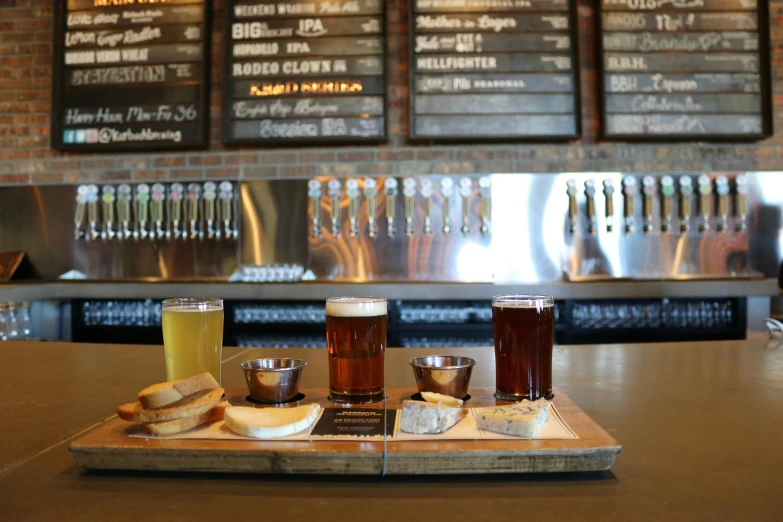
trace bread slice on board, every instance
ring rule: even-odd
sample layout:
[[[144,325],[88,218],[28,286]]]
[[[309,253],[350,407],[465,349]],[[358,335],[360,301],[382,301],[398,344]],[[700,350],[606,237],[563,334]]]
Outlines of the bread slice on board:
[[[209,372],[205,372],[187,379],[170,381],[149,386],[141,391],[138,395],[139,401],[145,409],[161,408],[172,404],[188,396],[203,390],[218,388],[219,384]]]
[[[198,392],[190,395],[181,400],[163,408],[153,409],[145,409],[140,402],[127,403],[118,406],[117,413],[120,418],[127,421],[145,423],[166,421],[199,415],[212,409],[220,400],[224,392],[222,387]]]
[[[186,431],[206,423],[216,422],[223,419],[224,411],[231,404],[226,401],[220,401],[209,410],[196,415],[183,418],[159,422],[144,424],[144,430],[148,433],[160,436],[172,435]]]

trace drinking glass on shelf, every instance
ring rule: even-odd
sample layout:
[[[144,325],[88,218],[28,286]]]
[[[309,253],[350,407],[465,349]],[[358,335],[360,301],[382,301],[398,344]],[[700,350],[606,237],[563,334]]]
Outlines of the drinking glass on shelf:
[[[23,301],[17,314],[17,319],[20,335],[21,338],[26,340],[32,338],[32,323],[30,315],[30,303],[26,301]]]
[[[18,340],[19,336],[19,329],[16,317],[16,304],[13,302],[9,302],[7,307],[6,320],[6,336],[8,340]]]

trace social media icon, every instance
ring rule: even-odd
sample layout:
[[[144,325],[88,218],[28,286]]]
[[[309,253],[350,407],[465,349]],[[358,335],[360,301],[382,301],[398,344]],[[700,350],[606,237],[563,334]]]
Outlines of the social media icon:
[[[87,143],[97,143],[98,141],[98,129],[94,128],[91,128],[86,130],[86,139]]]
[[[78,129],[76,132],[76,142],[79,143],[85,143],[86,141],[86,130],[84,129]]]
[[[72,130],[66,130],[65,132],[64,130],[64,135],[63,139],[64,143],[73,143],[74,141],[74,131]]]

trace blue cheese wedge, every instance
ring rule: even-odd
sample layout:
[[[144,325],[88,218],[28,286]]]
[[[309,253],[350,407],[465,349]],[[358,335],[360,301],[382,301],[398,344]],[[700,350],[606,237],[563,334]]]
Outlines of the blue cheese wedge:
[[[418,401],[407,400],[403,402],[403,407],[400,422],[400,426],[401,430],[409,433],[420,434],[436,434],[445,432],[463,419],[467,412],[467,410],[457,407]]]
[[[525,401],[509,406],[504,406],[491,409],[476,411],[477,426],[481,429],[507,435],[530,438],[536,434],[546,422],[551,405],[551,401],[540,400],[535,402]]]

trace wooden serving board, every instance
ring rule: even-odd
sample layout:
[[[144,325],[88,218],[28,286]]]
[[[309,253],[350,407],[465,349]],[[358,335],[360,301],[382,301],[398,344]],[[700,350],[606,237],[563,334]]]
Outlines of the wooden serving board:
[[[72,443],[69,448],[80,466],[92,469],[303,474],[334,474],[379,475],[508,473],[594,471],[610,469],[621,446],[561,392],[555,391],[554,403],[563,419],[578,435],[579,439],[539,440],[520,439],[506,440],[386,441],[341,440],[337,441],[275,441],[133,438],[129,436],[136,426],[118,418],[113,418]],[[468,407],[480,407],[508,404],[494,399],[491,388],[472,388]],[[316,402],[325,407],[340,407],[327,399],[327,389],[304,390],[305,398],[291,405],[302,405]],[[385,405],[391,409],[401,409],[401,402],[415,393],[415,389],[391,389]],[[248,406],[246,389],[228,389],[225,397],[234,405]],[[382,409],[385,403],[360,406]]]

